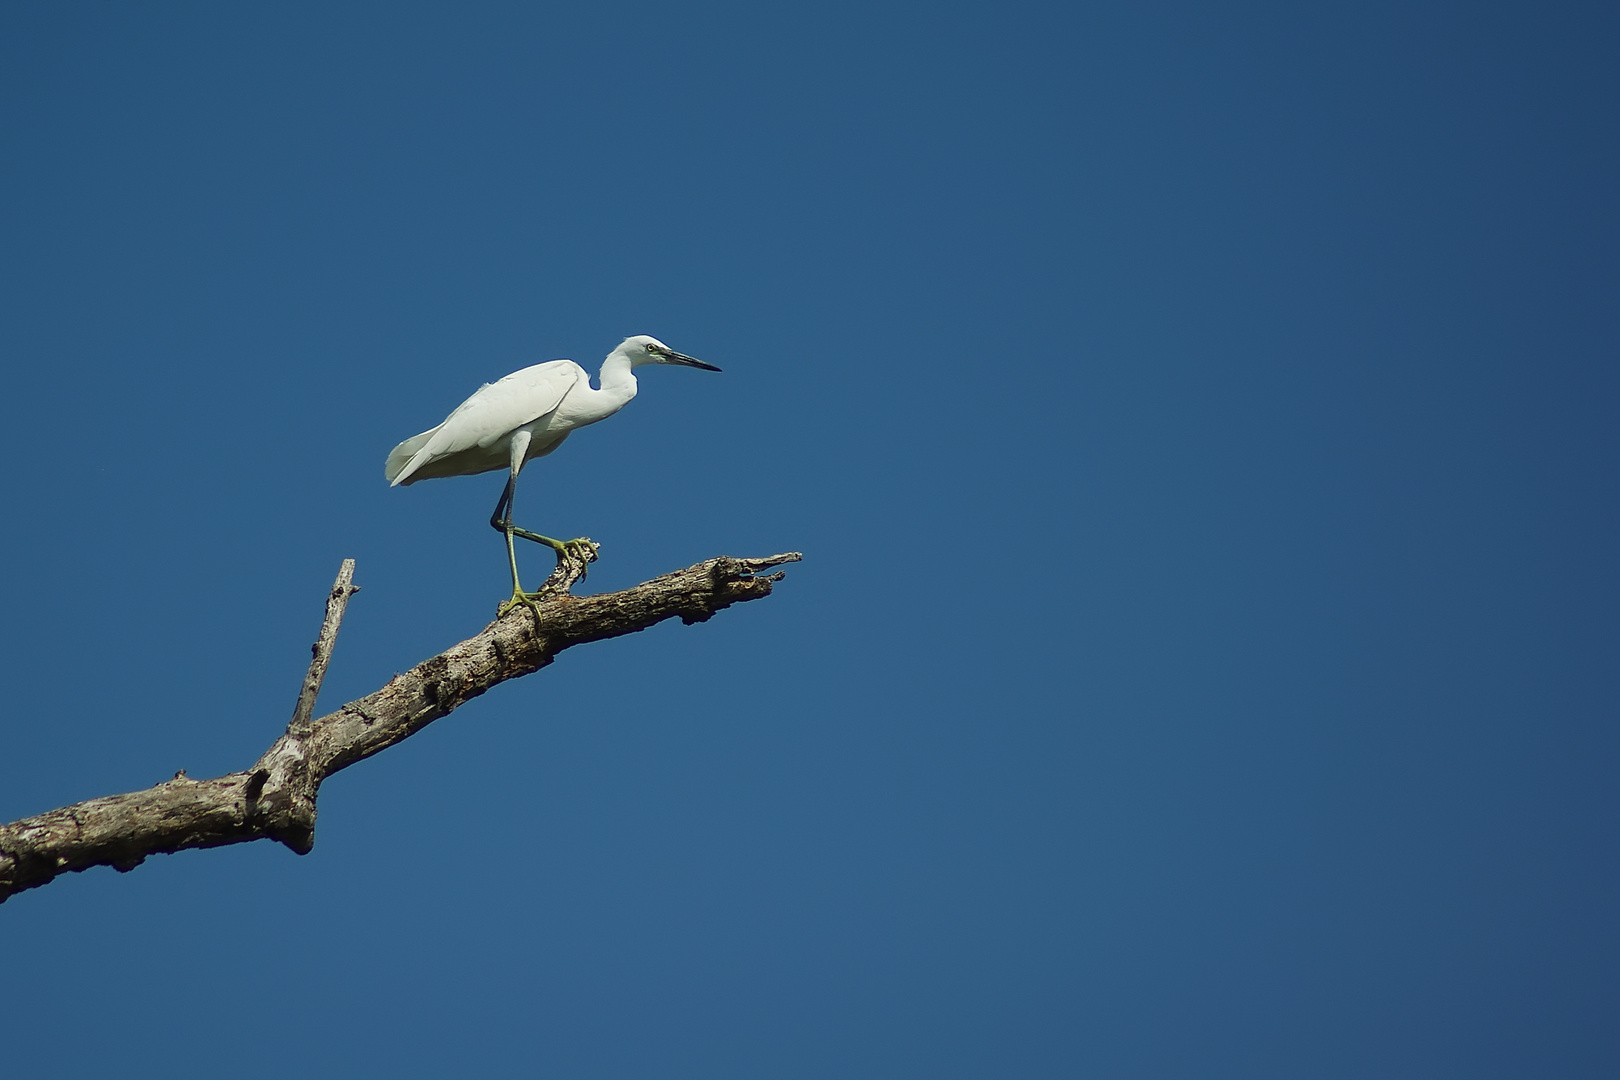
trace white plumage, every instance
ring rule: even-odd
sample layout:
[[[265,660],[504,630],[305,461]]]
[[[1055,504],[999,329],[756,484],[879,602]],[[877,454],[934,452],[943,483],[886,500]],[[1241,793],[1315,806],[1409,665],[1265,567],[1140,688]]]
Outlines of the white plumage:
[[[550,361],[517,371],[492,384],[485,384],[450,414],[440,425],[402,442],[389,454],[384,473],[391,486],[408,485],[421,480],[457,475],[469,475],[511,466],[510,437],[521,428],[531,431],[531,441],[523,461],[548,454],[558,446],[573,427],[552,429],[558,407],[575,387],[584,386],[591,394],[588,375],[577,363],[567,359]],[[582,423],[605,418],[621,404]]]
[[[637,384],[633,369],[648,364],[675,364],[719,371],[717,367],[678,353],[651,336],[639,335],[625,339],[604,361],[594,388],[585,370],[571,360],[555,360],[525,368],[479,389],[437,426],[399,443],[388,456],[384,474],[391,486],[408,485],[424,479],[475,474],[507,467],[510,476],[490,523],[505,534],[513,580],[513,598],[501,607],[502,614],[517,603],[532,602],[534,596],[521,592],[512,540],[516,536],[551,546],[561,554],[569,544],[514,527],[510,516],[517,477],[526,461],[552,453],[574,429],[611,417],[636,395]]]

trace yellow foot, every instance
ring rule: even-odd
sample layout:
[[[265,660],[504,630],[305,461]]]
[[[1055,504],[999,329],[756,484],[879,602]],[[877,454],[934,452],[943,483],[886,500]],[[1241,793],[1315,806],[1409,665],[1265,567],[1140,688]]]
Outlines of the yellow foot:
[[[509,612],[520,606],[527,606],[533,611],[537,618],[540,614],[539,600],[543,599],[543,594],[517,591],[509,600],[502,603],[497,610],[497,621]]]
[[[580,578],[586,577],[586,566],[598,558],[599,546],[588,538],[581,537],[561,542],[557,549],[559,565],[567,558],[580,564]]]
[[[586,537],[567,541],[547,541],[557,554],[557,566],[548,579],[535,593],[523,592],[520,587],[515,589],[512,597],[497,608],[497,620],[519,606],[527,606],[539,617],[541,613],[540,602],[566,594],[575,582],[585,577],[588,564],[598,558],[599,546]]]

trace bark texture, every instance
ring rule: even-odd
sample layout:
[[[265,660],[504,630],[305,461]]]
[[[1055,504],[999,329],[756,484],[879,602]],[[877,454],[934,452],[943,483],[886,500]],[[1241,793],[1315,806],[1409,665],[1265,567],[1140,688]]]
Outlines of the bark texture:
[[[271,838],[302,854],[313,848],[317,794],[325,778],[406,738],[503,681],[537,671],[570,646],[636,632],[676,616],[688,624],[704,621],[729,605],[765,597],[784,573],[764,571],[802,557],[794,552],[763,558],[716,557],[617,593],[575,598],[567,592],[595,556],[594,547],[563,557],[535,605],[514,608],[474,636],[400,674],[378,690],[317,719],[310,718],[352,586],[353,560],[345,560],[328,600],[326,617],[288,730],[248,770],[202,781],[177,776],[146,790],[86,801],[0,826],[0,902],[18,892],[43,885],[64,873],[103,864],[128,872],[150,855]]]

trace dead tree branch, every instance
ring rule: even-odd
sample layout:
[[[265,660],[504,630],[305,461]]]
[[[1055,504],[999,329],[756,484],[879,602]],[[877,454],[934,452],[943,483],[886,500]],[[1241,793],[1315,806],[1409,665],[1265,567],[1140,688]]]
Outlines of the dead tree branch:
[[[312,648],[312,660],[295,708],[289,731],[301,731],[307,728],[311,720],[315,703],[320,691],[335,643],[338,631],[349,599],[359,588],[352,585],[355,560],[349,557],[341,562],[339,572],[327,601],[325,617],[318,637]]]
[[[536,671],[571,646],[637,632],[677,615],[688,624],[703,621],[732,604],[765,597],[784,573],[763,571],[802,558],[797,552],[756,559],[717,557],[616,593],[575,598],[567,592],[595,553],[565,557],[542,591],[548,595],[536,607],[518,606],[474,636],[396,676],[378,690],[318,719],[310,718],[352,586],[353,560],[345,560],[328,599],[326,615],[294,714],[285,733],[248,770],[206,780],[177,777],[142,791],[94,799],[0,826],[0,902],[18,892],[45,884],[62,874],[104,864],[128,872],[150,855],[272,838],[303,855],[313,848],[317,793],[327,777],[406,738],[503,681]]]

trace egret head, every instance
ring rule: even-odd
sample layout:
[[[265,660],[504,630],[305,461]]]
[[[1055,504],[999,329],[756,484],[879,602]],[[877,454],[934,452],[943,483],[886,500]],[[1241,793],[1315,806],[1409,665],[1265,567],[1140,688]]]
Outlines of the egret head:
[[[615,351],[627,355],[633,368],[648,364],[665,364],[689,366],[717,372],[722,370],[715,366],[674,351],[657,339],[646,335],[636,335],[626,339]]]

